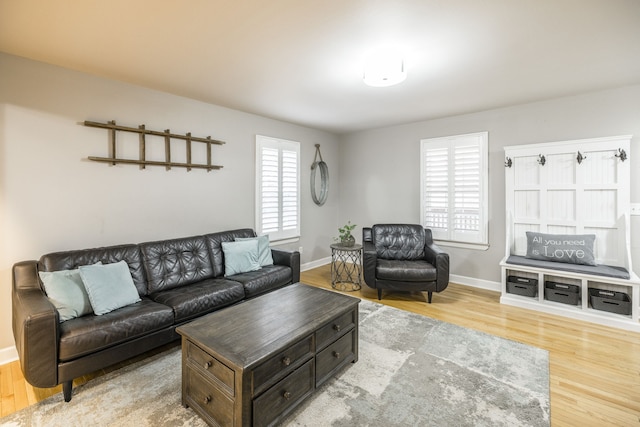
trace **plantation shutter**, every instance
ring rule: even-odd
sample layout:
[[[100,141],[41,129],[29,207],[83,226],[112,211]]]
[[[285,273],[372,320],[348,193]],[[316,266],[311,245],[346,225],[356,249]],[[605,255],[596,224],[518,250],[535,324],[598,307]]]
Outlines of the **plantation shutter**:
[[[488,132],[441,138],[426,139],[421,141],[421,216],[423,226],[432,230],[434,239],[475,244],[488,244],[487,221],[487,144]]]
[[[269,234],[271,242],[300,236],[300,227],[299,142],[282,140],[258,135],[256,139],[256,162],[257,166],[256,201],[256,230],[259,235]]]

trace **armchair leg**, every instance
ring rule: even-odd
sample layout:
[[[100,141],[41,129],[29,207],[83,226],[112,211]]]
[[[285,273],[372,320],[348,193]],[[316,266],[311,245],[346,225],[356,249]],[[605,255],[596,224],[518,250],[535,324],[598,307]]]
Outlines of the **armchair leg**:
[[[430,304],[432,301],[432,296],[433,292],[432,291],[428,291],[428,303]]]
[[[380,289],[377,290],[378,296],[378,300],[381,300],[382,290]]]
[[[62,383],[63,389],[64,402],[68,402],[71,400],[72,394],[72,380],[68,381],[66,381]]]

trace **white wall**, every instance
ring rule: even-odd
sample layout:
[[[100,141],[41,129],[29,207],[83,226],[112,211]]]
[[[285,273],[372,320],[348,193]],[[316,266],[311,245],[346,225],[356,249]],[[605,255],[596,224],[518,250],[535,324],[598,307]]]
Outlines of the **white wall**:
[[[640,179],[640,85],[611,90],[446,118],[359,132],[343,136],[340,147],[341,166],[340,199],[339,203],[340,219],[348,219],[359,225],[356,233],[361,233],[361,227],[383,222],[400,222],[419,223],[419,143],[420,139],[484,131],[489,131],[489,186],[490,248],[486,251],[470,250],[448,247],[444,248],[450,253],[451,271],[453,275],[471,279],[469,283],[484,281],[495,284],[500,281],[500,269],[498,265],[505,252],[504,146],[618,135],[633,134],[631,156],[632,166],[631,181],[636,184]],[[632,250],[635,272],[640,271],[640,216],[631,218]],[[640,202],[640,185],[631,186],[631,202]]]
[[[11,324],[11,267],[15,262],[37,258],[48,252],[172,238],[245,227],[254,227],[255,135],[260,134],[299,141],[301,145],[302,239],[284,247],[292,249],[303,245],[302,263],[330,256],[329,246],[338,226],[338,141],[335,135],[225,108],[60,68],[0,53],[0,352],[14,346]],[[224,165],[222,170],[209,172],[176,168],[169,171],[157,166],[141,170],[135,165],[112,166],[86,160],[88,156],[107,156],[108,131],[81,125],[84,120],[104,122],[111,120],[130,127],[145,124],[148,128],[204,136],[226,141],[225,145],[213,148],[213,163]],[[329,165],[332,185],[326,205],[319,207],[312,202],[309,189],[309,176],[316,143],[320,143],[323,158]],[[119,133],[117,138],[130,140],[129,158],[136,158],[138,135]],[[150,156],[163,156],[162,142],[149,138]],[[175,147],[172,154],[177,161],[181,152]]]

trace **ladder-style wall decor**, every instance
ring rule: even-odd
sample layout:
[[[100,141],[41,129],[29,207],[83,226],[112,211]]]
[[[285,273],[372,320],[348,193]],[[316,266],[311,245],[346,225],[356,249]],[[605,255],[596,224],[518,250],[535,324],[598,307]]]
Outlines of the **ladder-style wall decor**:
[[[109,157],[102,157],[88,156],[89,160],[115,165],[119,163],[140,165],[140,169],[145,169],[146,165],[153,166],[164,166],[168,171],[173,167],[178,167],[185,168],[189,171],[192,169],[205,169],[208,171],[220,169],[224,166],[211,164],[211,144],[221,145],[226,143],[222,141],[214,140],[209,136],[205,138],[196,137],[192,136],[190,132],[183,135],[171,133],[169,129],[162,131],[157,131],[146,129],[145,125],[140,125],[138,128],[116,125],[115,120],[106,123],[102,123],[90,121],[84,121],[84,126],[102,128],[109,130]],[[139,143],[139,159],[125,159],[117,157],[116,146],[116,135],[117,131],[136,133],[140,134]],[[165,161],[146,160],[146,135],[164,137],[165,157]],[[186,163],[171,161],[171,138],[185,140],[186,158]],[[202,163],[192,163],[192,153],[191,146],[192,142],[202,143],[206,144],[206,164]]]

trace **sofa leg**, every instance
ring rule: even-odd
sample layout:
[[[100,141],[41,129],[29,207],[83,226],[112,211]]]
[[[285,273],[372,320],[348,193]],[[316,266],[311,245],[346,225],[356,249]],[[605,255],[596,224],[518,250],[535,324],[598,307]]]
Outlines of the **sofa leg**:
[[[71,400],[72,394],[72,388],[73,384],[71,379],[70,381],[66,381],[62,383],[63,389],[64,402],[68,402]]]
[[[381,300],[382,292],[382,290],[380,289],[377,290],[378,296],[378,300]]]
[[[430,304],[432,301],[432,296],[433,292],[432,291],[428,291],[428,303]]]

